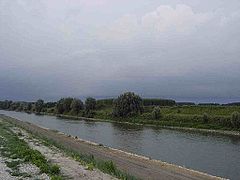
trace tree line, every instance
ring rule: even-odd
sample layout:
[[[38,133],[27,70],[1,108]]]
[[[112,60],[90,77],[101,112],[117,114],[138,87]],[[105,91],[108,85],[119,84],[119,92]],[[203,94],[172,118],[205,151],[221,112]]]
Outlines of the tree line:
[[[127,92],[120,95],[115,99],[111,99],[97,100],[95,98],[89,97],[84,102],[77,98],[72,98],[70,97],[66,98],[62,98],[56,102],[44,102],[44,100],[40,99],[35,102],[16,102],[5,100],[7,101],[0,101],[0,109],[18,111],[34,112],[37,114],[44,113],[44,112],[56,114],[62,114],[78,116],[89,117],[94,117],[96,110],[100,110],[103,107],[107,106],[111,106],[112,112],[112,117],[122,118],[131,117],[141,115],[144,111],[144,106],[154,106],[152,112],[152,119],[158,120],[163,116],[161,112],[160,105],[163,106],[163,105],[172,106],[176,104],[174,100],[150,99],[143,99],[138,95],[133,92]],[[231,116],[231,124],[236,128],[240,128],[240,112],[234,112]],[[208,123],[210,118],[208,114],[204,113],[202,118],[204,123]]]

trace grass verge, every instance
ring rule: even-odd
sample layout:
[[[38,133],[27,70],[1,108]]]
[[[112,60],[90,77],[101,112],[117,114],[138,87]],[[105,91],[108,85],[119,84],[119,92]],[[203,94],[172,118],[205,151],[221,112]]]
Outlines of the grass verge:
[[[115,164],[111,161],[106,161],[98,159],[97,159],[92,155],[90,155],[82,154],[73,150],[69,148],[67,148],[56,142],[40,135],[38,134],[34,134],[30,132],[34,137],[40,140],[45,144],[43,145],[50,146],[48,147],[54,146],[62,150],[67,155],[71,157],[82,164],[83,165],[89,170],[93,170],[93,168],[97,168],[98,169],[104,173],[108,174],[120,179],[125,180],[137,180],[137,178],[124,172],[123,172],[117,168]]]
[[[1,156],[11,159],[11,161],[6,161],[7,166],[12,169],[11,175],[16,176],[26,177],[30,176],[26,173],[21,173],[19,170],[19,165],[23,163],[30,163],[35,165],[40,169],[41,173],[45,173],[49,175],[50,176],[52,180],[59,180],[63,179],[61,175],[60,174],[60,168],[56,165],[52,164],[49,162],[47,160],[39,151],[31,149],[28,145],[24,140],[19,139],[17,135],[11,131],[11,124],[4,122],[0,122],[0,133],[1,139],[0,144],[1,148],[0,150]]]

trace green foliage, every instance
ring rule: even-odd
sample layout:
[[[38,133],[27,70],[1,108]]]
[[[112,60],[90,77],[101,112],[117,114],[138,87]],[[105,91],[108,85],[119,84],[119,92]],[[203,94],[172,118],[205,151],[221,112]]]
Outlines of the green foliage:
[[[208,123],[209,121],[209,115],[206,113],[204,113],[203,116],[203,121],[204,123]]]
[[[12,104],[12,101],[4,100],[6,101],[0,101],[0,109],[9,109],[11,104]]]
[[[42,110],[44,106],[44,101],[41,99],[37,100],[37,102],[35,104],[35,111],[38,113],[40,113]]]
[[[59,166],[55,164],[53,165],[52,165],[50,170],[52,174],[56,175],[59,174],[60,174],[60,166]]]
[[[181,106],[194,106],[196,104],[193,102],[177,102],[176,105]]]
[[[83,165],[85,165],[88,170],[92,170],[95,168],[96,168],[105,173],[107,173],[120,179],[127,180],[136,180],[136,178],[118,169],[115,164],[111,161],[106,161],[98,159],[96,159],[93,155],[83,154],[80,153],[70,149],[65,146],[63,146],[57,142],[50,139],[44,138],[46,137],[40,137],[45,140],[44,143],[51,146],[53,145],[59,148],[65,152],[66,154],[70,156]]]
[[[70,107],[71,109],[71,114],[76,115],[78,115],[80,111],[84,109],[84,105],[82,101],[79,99],[75,99],[77,98],[73,99]]]
[[[96,113],[94,111],[90,110],[86,111],[84,111],[83,116],[89,118],[93,118],[94,117]]]
[[[137,95],[132,92],[127,92],[121,95],[115,100],[114,104],[113,115],[116,117],[125,117],[137,115],[142,113],[143,112],[143,108],[142,99]]]
[[[143,105],[146,106],[172,106],[176,104],[177,103],[173,100],[167,99],[143,99]]]
[[[0,146],[2,147],[0,150],[1,155],[5,157],[10,157],[14,159],[18,159],[17,161],[13,161],[8,163],[8,165],[12,170],[13,168],[13,174],[18,175],[22,175],[19,171],[17,166],[23,162],[29,162],[36,165],[40,170],[43,173],[45,173],[49,175],[58,175],[60,172],[60,167],[56,165],[50,164],[47,160],[39,151],[31,149],[28,145],[24,140],[18,138],[16,134],[15,134],[9,129],[10,125],[6,123],[0,123],[0,137],[4,137],[5,141],[0,141]]]
[[[55,102],[48,102],[44,104],[44,107],[47,108],[54,108],[55,107],[57,103]]]
[[[238,112],[233,112],[231,116],[231,123],[234,128],[240,128],[240,113]]]
[[[103,99],[97,100],[97,102],[96,106],[98,106],[95,108],[100,109],[108,107],[112,107],[114,102],[114,99],[110,98],[112,99]]]
[[[96,99],[92,98],[93,97],[88,97],[85,101],[85,106],[86,112],[88,112],[96,109]]]
[[[56,105],[56,113],[59,114],[63,114],[64,112],[64,104],[63,106],[64,102],[64,98],[63,98],[59,100]]]
[[[26,111],[31,111],[32,109],[32,103],[28,102],[30,103],[27,103]]]
[[[154,107],[154,108],[152,112],[152,118],[156,120],[160,119],[162,117],[161,110],[159,106],[158,106]]]
[[[74,98],[63,98],[59,100],[56,105],[56,110],[57,114],[65,114],[69,112],[70,112],[73,99]]]
[[[71,103],[72,105],[73,98],[67,97],[69,98],[64,98],[63,105],[64,113],[66,113],[70,112],[71,108]]]

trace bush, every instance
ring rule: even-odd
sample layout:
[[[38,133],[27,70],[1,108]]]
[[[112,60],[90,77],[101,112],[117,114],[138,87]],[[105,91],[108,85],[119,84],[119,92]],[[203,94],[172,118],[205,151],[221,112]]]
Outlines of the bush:
[[[203,116],[203,121],[204,123],[208,123],[209,121],[209,115],[206,113],[204,113]]]
[[[238,112],[233,112],[231,116],[231,123],[234,128],[240,128],[240,113]]]
[[[141,114],[143,111],[143,107],[142,98],[141,100],[140,96],[136,95],[132,92],[127,92],[125,93],[120,95],[114,102],[113,115],[116,117],[126,117]]]
[[[93,118],[95,114],[95,112],[91,110],[89,110],[85,112],[83,116],[89,118]]]
[[[158,118],[159,120],[162,116],[161,111],[159,106],[158,106],[154,107],[154,108],[152,112],[152,118],[157,120]]]
[[[53,164],[50,170],[52,175],[53,174],[56,175],[60,173],[60,167],[59,166],[55,164],[54,166]]]

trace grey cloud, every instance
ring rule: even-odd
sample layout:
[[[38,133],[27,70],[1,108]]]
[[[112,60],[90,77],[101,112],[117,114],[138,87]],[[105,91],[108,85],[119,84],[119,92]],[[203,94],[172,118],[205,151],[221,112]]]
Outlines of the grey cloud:
[[[1,84],[0,98],[26,99],[30,100],[40,97],[50,99],[57,99],[63,96],[115,96],[124,91],[128,90],[135,91],[143,96],[165,97],[181,99],[226,100],[237,100],[240,96],[239,76],[240,62],[240,32],[240,20],[239,1],[168,1],[115,1],[105,1],[88,3],[87,1],[74,1],[69,5],[66,0],[54,1],[34,1],[21,0],[17,1],[0,1],[0,78]],[[139,8],[136,10],[136,2]]]

